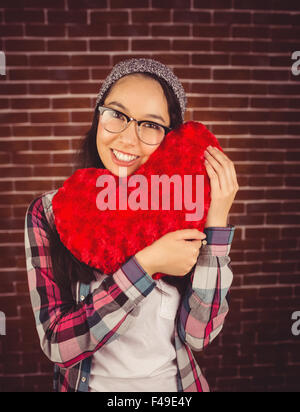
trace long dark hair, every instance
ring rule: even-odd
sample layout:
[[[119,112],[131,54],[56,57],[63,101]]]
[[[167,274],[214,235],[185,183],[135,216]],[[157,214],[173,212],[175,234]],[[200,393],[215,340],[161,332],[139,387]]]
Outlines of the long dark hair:
[[[95,269],[79,261],[62,243],[55,227],[49,229],[49,244],[53,270],[56,282],[64,287],[70,286],[70,282],[79,281],[88,284],[95,279],[94,272]],[[94,111],[93,119],[91,127],[82,141],[79,149],[75,155],[73,166],[73,174],[77,169],[92,167],[106,169],[99,156],[96,144],[96,139],[99,116],[98,106],[102,105],[110,91],[112,86],[105,92]],[[144,76],[152,78],[159,82],[162,87],[167,100],[170,119],[170,128],[175,129],[180,126],[183,122],[180,106],[178,101],[173,91],[165,81],[153,74],[147,73],[138,73]],[[175,286],[181,291],[184,284],[183,279],[188,277],[165,276],[164,279],[166,282]]]

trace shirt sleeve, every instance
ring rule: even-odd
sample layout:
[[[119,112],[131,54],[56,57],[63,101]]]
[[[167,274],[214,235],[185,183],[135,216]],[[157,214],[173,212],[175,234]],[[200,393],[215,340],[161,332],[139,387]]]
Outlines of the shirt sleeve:
[[[112,275],[106,277],[98,288],[91,293],[80,303],[76,302],[72,294],[71,287],[67,290],[58,285],[53,275],[48,237],[48,224],[41,196],[33,201],[27,209],[25,220],[25,230],[24,234],[26,261],[31,302],[34,314],[36,326],[42,350],[50,360],[62,367],[70,367],[89,356],[128,328],[132,316],[128,316],[133,309],[152,291],[156,283],[141,267],[133,256]]]
[[[214,339],[219,334],[223,327],[224,321],[229,309],[226,297],[233,279],[233,275],[231,267],[229,254],[235,230],[235,226],[229,225],[226,227],[209,227],[203,230],[207,236],[204,243],[201,247],[197,262],[192,271],[189,283],[184,295],[178,312],[177,323],[178,334],[182,341],[187,343],[193,351],[200,351]]]

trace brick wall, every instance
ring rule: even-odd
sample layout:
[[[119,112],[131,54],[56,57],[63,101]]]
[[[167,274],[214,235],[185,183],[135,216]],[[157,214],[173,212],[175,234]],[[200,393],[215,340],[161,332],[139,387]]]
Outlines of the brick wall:
[[[234,279],[230,299],[230,311],[222,333],[204,352],[197,355],[213,391],[299,391],[300,361],[299,349],[300,337],[292,335],[292,313],[300,309],[299,217],[300,195],[299,185],[300,171],[300,77],[292,74],[292,52],[300,49],[300,0],[126,0],[0,0],[0,49],[6,53],[7,76],[0,76],[0,157],[1,161],[0,194],[1,225],[0,236],[0,310],[6,314],[6,336],[0,336],[0,391],[39,391],[51,389],[52,366],[40,350],[28,294],[23,241],[24,215],[29,202],[39,194],[58,187],[70,174],[73,153],[90,124],[96,95],[103,80],[116,62],[129,57],[151,57],[169,65],[182,80],[189,102],[186,120],[203,121],[218,138],[226,153],[235,163],[240,188],[229,221],[237,226],[231,254]]]

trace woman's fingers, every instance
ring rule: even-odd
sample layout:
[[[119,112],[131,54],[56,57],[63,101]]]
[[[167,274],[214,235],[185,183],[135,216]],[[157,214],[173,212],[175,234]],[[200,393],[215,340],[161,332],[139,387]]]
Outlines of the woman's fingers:
[[[214,189],[218,191],[227,190],[229,184],[227,178],[223,164],[224,160],[219,153],[216,153],[216,150],[210,149],[208,148],[204,154],[207,161],[205,165],[206,165],[207,171],[211,180],[212,190]]]
[[[213,148],[216,150],[214,152],[219,159],[223,159],[223,164],[228,180],[229,183],[230,181],[230,187],[237,188],[238,190],[238,186],[236,173],[235,169],[234,164],[228,156],[217,148]]]
[[[201,240],[205,238],[206,236],[206,234],[202,232],[197,229],[183,229],[175,231],[176,237],[177,239],[192,240]]]
[[[218,189],[228,194],[238,189],[236,174],[233,162],[221,151],[216,148],[212,148],[208,147],[205,153],[206,163],[207,172],[211,180],[212,190],[214,185],[216,190]],[[219,186],[218,188],[217,183]]]

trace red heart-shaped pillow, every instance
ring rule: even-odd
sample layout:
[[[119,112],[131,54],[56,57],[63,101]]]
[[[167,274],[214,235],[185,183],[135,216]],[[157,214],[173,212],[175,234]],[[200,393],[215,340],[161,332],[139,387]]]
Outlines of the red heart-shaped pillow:
[[[203,231],[210,202],[210,183],[204,164],[204,152],[208,145],[216,146],[222,150],[215,136],[202,123],[190,121],[170,132],[148,160],[130,176],[119,178],[106,169],[88,168],[78,170],[66,180],[53,198],[52,202],[56,228],[62,242],[78,260],[106,274],[112,274],[132,256],[168,232],[188,228],[196,228]],[[165,179],[164,191],[157,183],[158,178]],[[159,278],[165,274],[157,273],[154,278]],[[128,209],[122,211],[120,205]],[[172,180],[177,184],[170,184]]]

